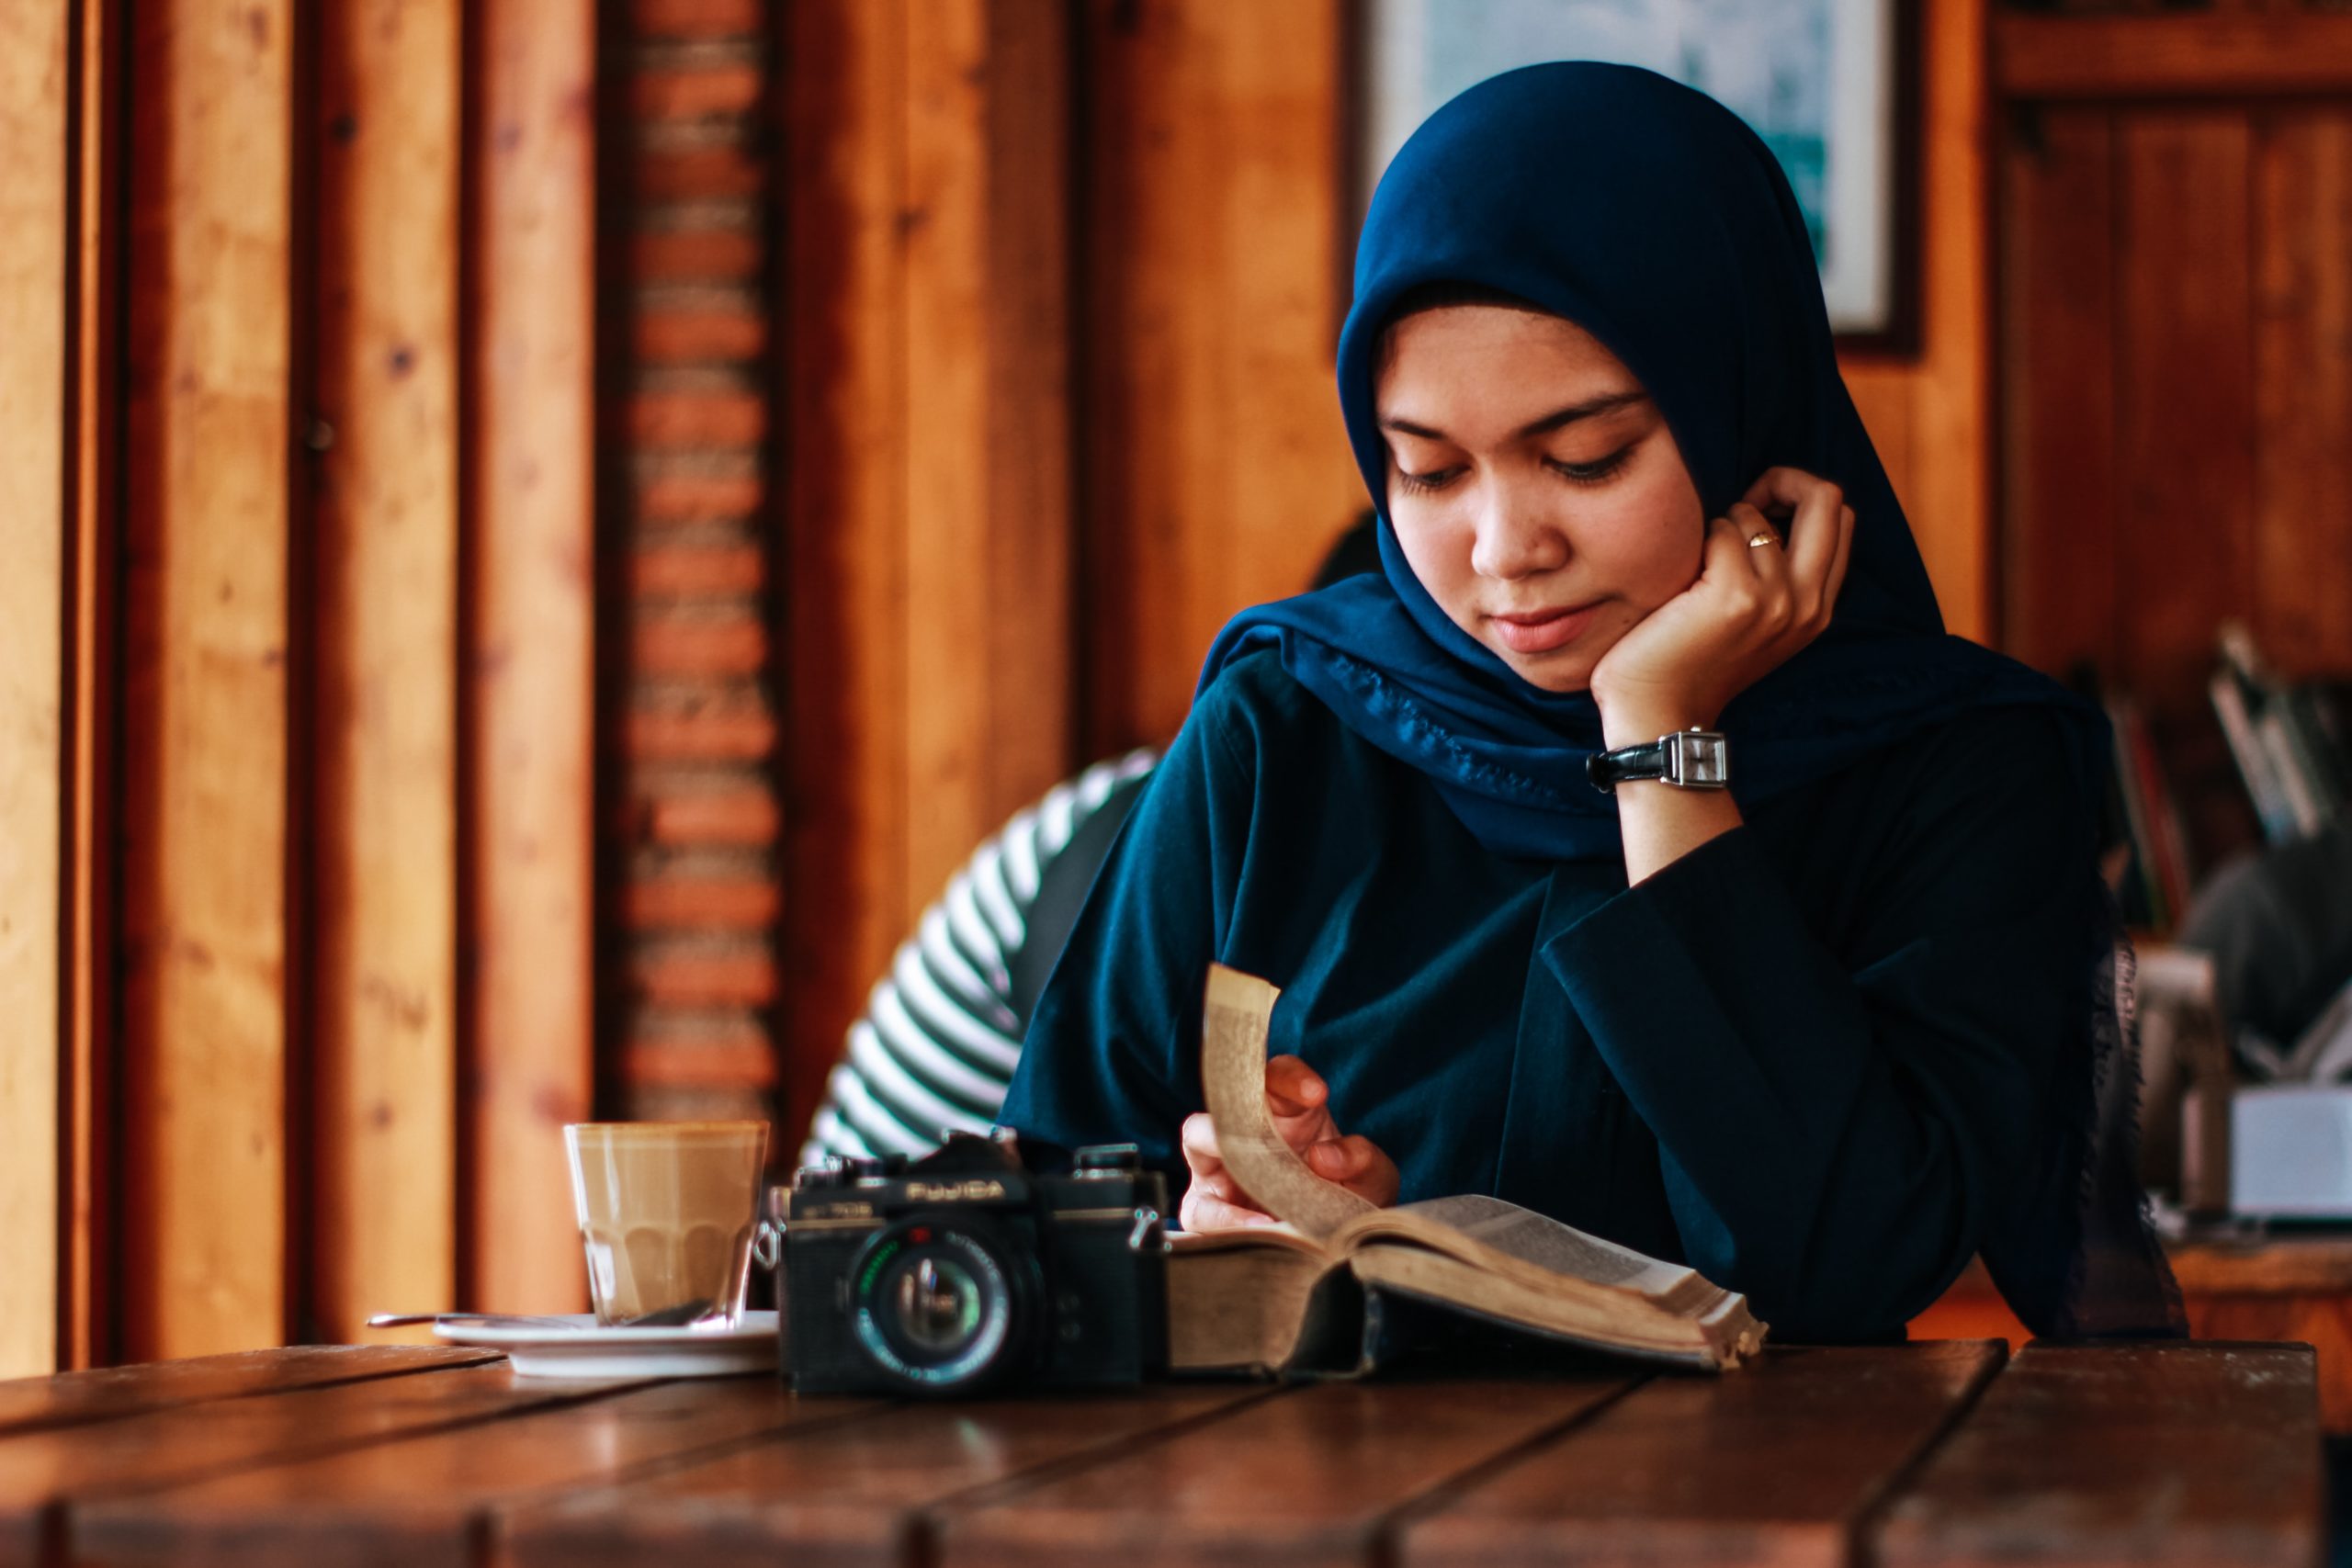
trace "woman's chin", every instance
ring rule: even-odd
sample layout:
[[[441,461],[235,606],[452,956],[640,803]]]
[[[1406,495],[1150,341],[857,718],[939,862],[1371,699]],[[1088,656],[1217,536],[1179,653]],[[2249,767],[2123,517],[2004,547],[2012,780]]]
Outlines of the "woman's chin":
[[[1581,648],[1565,648],[1549,653],[1522,655],[1500,647],[1492,649],[1503,662],[1531,686],[1556,695],[1589,691],[1595,656]]]

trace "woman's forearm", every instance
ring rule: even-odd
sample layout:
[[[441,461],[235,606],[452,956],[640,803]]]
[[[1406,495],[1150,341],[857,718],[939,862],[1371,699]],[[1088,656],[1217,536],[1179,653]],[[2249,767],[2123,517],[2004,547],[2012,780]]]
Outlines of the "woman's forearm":
[[[1628,886],[1641,882],[1689,852],[1742,824],[1743,818],[1729,791],[1683,788],[1656,780],[1623,781],[1615,786]],[[1605,713],[1606,744],[1612,748],[1644,744],[1690,722],[1668,717],[1634,717]]]
[[[1628,886],[1637,884],[1703,844],[1743,824],[1738,807],[1728,791],[1684,789],[1652,779],[1620,783],[1616,787]]]

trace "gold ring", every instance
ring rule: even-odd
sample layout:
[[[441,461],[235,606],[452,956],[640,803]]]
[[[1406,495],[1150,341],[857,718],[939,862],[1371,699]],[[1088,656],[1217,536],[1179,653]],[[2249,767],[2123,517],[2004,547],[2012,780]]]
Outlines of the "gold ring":
[[[1758,532],[1749,536],[1747,543],[1752,548],[1778,543],[1778,536],[1770,530]]]

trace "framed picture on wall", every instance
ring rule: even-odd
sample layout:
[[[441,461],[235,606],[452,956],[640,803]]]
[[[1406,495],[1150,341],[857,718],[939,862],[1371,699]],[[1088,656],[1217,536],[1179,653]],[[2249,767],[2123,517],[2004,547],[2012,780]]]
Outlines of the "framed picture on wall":
[[[1812,236],[1831,323],[1842,349],[1906,354],[1917,352],[1917,68],[1914,0],[1357,0],[1357,213],[1392,156],[1426,115],[1476,81],[1525,64],[1561,59],[1594,59],[1645,66],[1705,91],[1741,116],[1776,153],[1789,176]]]

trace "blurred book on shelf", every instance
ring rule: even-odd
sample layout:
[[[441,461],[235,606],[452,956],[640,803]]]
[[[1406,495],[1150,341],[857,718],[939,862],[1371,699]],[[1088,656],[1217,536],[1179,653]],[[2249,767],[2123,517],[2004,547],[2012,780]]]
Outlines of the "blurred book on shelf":
[[[2337,816],[2352,795],[2352,762],[2347,762],[2340,682],[2285,682],[2264,662],[2246,626],[2233,621],[2223,625],[2219,640],[2221,660],[2209,682],[2210,697],[2267,843],[2288,843],[2311,836]]]
[[[2113,737],[2112,768],[2108,778],[2101,836],[2103,868],[2127,926],[2143,940],[2170,933],[2184,914],[2199,872],[2215,858],[2204,846],[2217,840],[2225,850],[2252,837],[2250,827],[2209,836],[2199,834],[2184,807],[2177,753],[2186,750],[2193,761],[2221,749],[2218,737],[2206,745],[2191,729],[2184,746],[2178,722],[2160,728],[2133,692],[2107,682],[2086,660],[2070,671],[2069,684],[2106,712]],[[2193,768],[2188,777],[2201,786],[2189,795],[2192,806],[2211,794],[2211,763]],[[2233,779],[2222,783],[2233,792]]]
[[[2102,699],[2114,732],[2115,765],[2112,794],[2129,841],[2130,854],[2118,892],[2127,922],[2157,931],[2170,930],[2186,908],[2191,886],[2188,841],[2178,806],[2145,716],[2136,697],[2126,692],[2109,691]]]
[[[2113,732],[2114,754],[2107,803],[2107,869],[2127,924],[2144,937],[2175,931],[2213,869],[2246,852],[2306,840],[2345,814],[2352,800],[2352,678],[2289,680],[2267,663],[2245,625],[2231,621],[2221,627],[2204,705],[2177,703],[2157,710],[2129,687],[2107,682],[2086,663],[2073,671],[2072,685],[2103,707]]]

